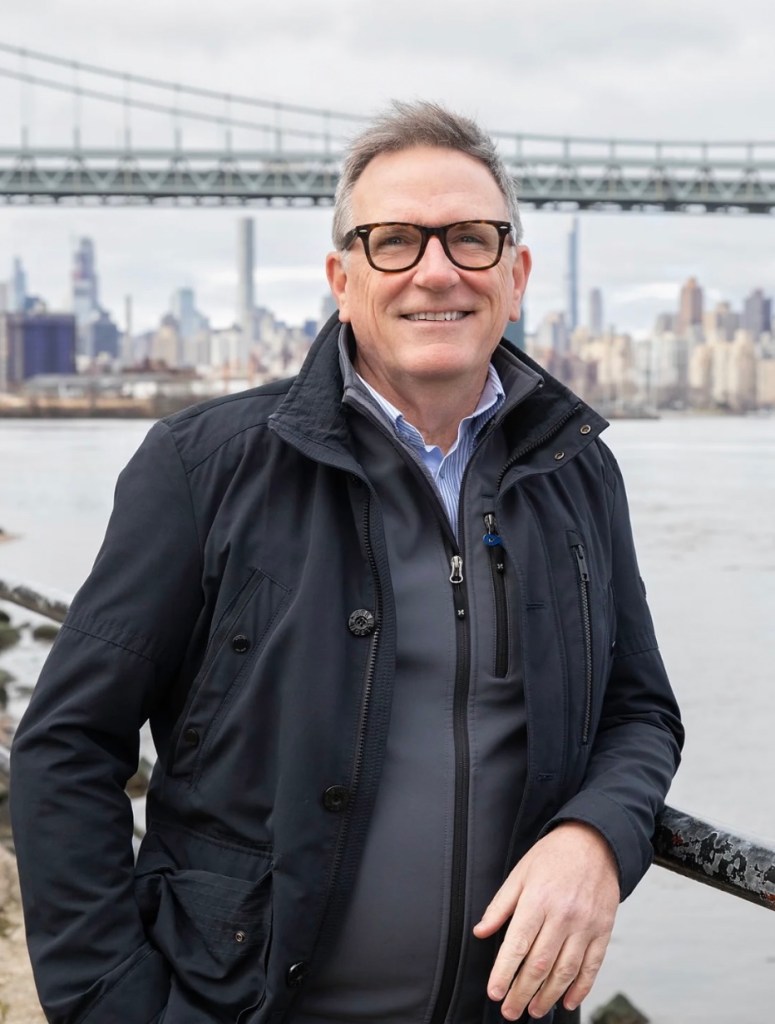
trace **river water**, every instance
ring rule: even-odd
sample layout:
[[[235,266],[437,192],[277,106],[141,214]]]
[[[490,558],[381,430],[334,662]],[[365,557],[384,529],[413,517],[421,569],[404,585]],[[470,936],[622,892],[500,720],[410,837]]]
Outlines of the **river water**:
[[[671,805],[771,841],[775,839],[775,746],[772,741],[775,696],[775,418],[679,417],[614,423],[605,436],[621,463],[627,484],[640,560],[664,656],[682,706],[687,732],[684,762],[669,797]],[[656,1024],[770,1024],[775,1018],[775,914],[654,867],[620,912],[607,960],[587,1005],[593,1009],[621,990]],[[115,477],[150,425],[141,421],[0,421],[0,527],[19,538],[0,544],[0,576],[72,595],[88,570],[97,551],[111,506]],[[30,640],[0,661],[18,677],[37,671],[41,651]]]

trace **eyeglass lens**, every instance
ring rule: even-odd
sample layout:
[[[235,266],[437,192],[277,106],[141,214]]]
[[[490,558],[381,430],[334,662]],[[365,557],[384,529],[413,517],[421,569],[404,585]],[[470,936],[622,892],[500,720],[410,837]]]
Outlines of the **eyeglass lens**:
[[[453,262],[464,269],[478,269],[487,267],[497,261],[502,244],[501,236],[496,226],[483,222],[462,222],[448,226],[443,232],[446,236],[446,249]],[[423,242],[423,234],[418,226],[404,224],[380,224],[371,230],[368,237],[369,254],[373,263],[378,269],[397,270],[408,268],[416,261]]]

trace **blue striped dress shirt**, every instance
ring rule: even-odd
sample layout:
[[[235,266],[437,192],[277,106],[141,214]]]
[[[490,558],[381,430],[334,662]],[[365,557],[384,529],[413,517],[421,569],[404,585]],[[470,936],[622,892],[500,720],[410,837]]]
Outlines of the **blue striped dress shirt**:
[[[500,380],[494,366],[490,363],[486,381],[476,408],[473,413],[461,420],[455,442],[445,455],[438,446],[426,444],[419,430],[405,419],[402,413],[361,377],[357,376],[389,421],[397,437],[411,453],[416,456],[427,471],[439,495],[453,529],[457,535],[459,495],[465,468],[475,448],[479,434],[484,426],[497,412],[505,400],[505,394]]]

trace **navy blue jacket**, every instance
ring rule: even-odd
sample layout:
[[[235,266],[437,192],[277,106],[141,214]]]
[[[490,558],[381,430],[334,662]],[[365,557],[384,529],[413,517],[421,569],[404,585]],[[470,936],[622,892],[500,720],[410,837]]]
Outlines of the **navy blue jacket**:
[[[52,650],[13,745],[12,815],[32,961],[47,1019],[58,1024],[152,1024],[164,1012],[164,1024],[293,1021],[293,999],[337,928],[356,871],[377,786],[389,721],[396,623],[385,544],[367,475],[351,453],[333,318],[321,334],[297,378],[207,403],[157,423],[120,478],[105,542]],[[566,818],[589,822],[605,836],[615,854],[625,897],[650,865],[653,824],[677,765],[682,735],[675,702],[659,655],[633,549],[625,494],[614,458],[598,438],[606,422],[542,370],[543,381],[502,422],[512,454],[493,485],[497,521],[522,594],[519,618],[528,727],[527,785],[518,805],[506,873],[540,834]],[[148,831],[135,867],[131,843],[132,817],[123,787],[138,765],[138,729],[149,718],[159,756],[148,795]],[[528,360],[504,343],[501,358]]]

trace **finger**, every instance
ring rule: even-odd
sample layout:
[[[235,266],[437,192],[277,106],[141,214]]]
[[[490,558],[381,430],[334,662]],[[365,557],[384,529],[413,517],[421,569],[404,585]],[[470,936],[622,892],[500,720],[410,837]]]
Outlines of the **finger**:
[[[501,1006],[501,1015],[508,1020],[515,1020],[519,1018],[536,996],[541,1000],[542,987],[546,984],[560,951],[560,941],[552,942],[543,931],[534,942],[530,951],[522,963]],[[556,1000],[544,1001],[549,1010]]]
[[[541,1017],[548,1013],[574,983],[582,970],[587,944],[583,937],[567,940],[559,951],[549,973],[540,989],[529,1002],[528,1009],[532,1016]]]
[[[609,941],[609,935],[594,939],[588,946],[576,977],[566,993],[563,1004],[569,1011],[575,1010],[589,993],[595,981],[603,961]]]
[[[543,915],[537,912],[516,914],[513,918],[498,952],[489,978],[487,990],[489,998],[495,1001],[500,1001],[507,995],[521,966],[532,949],[543,924]],[[530,993],[531,997],[535,988]]]
[[[481,919],[474,927],[473,932],[477,938],[487,938],[499,930],[514,913],[522,890],[522,885],[514,879],[509,878],[499,889],[486,909]]]

